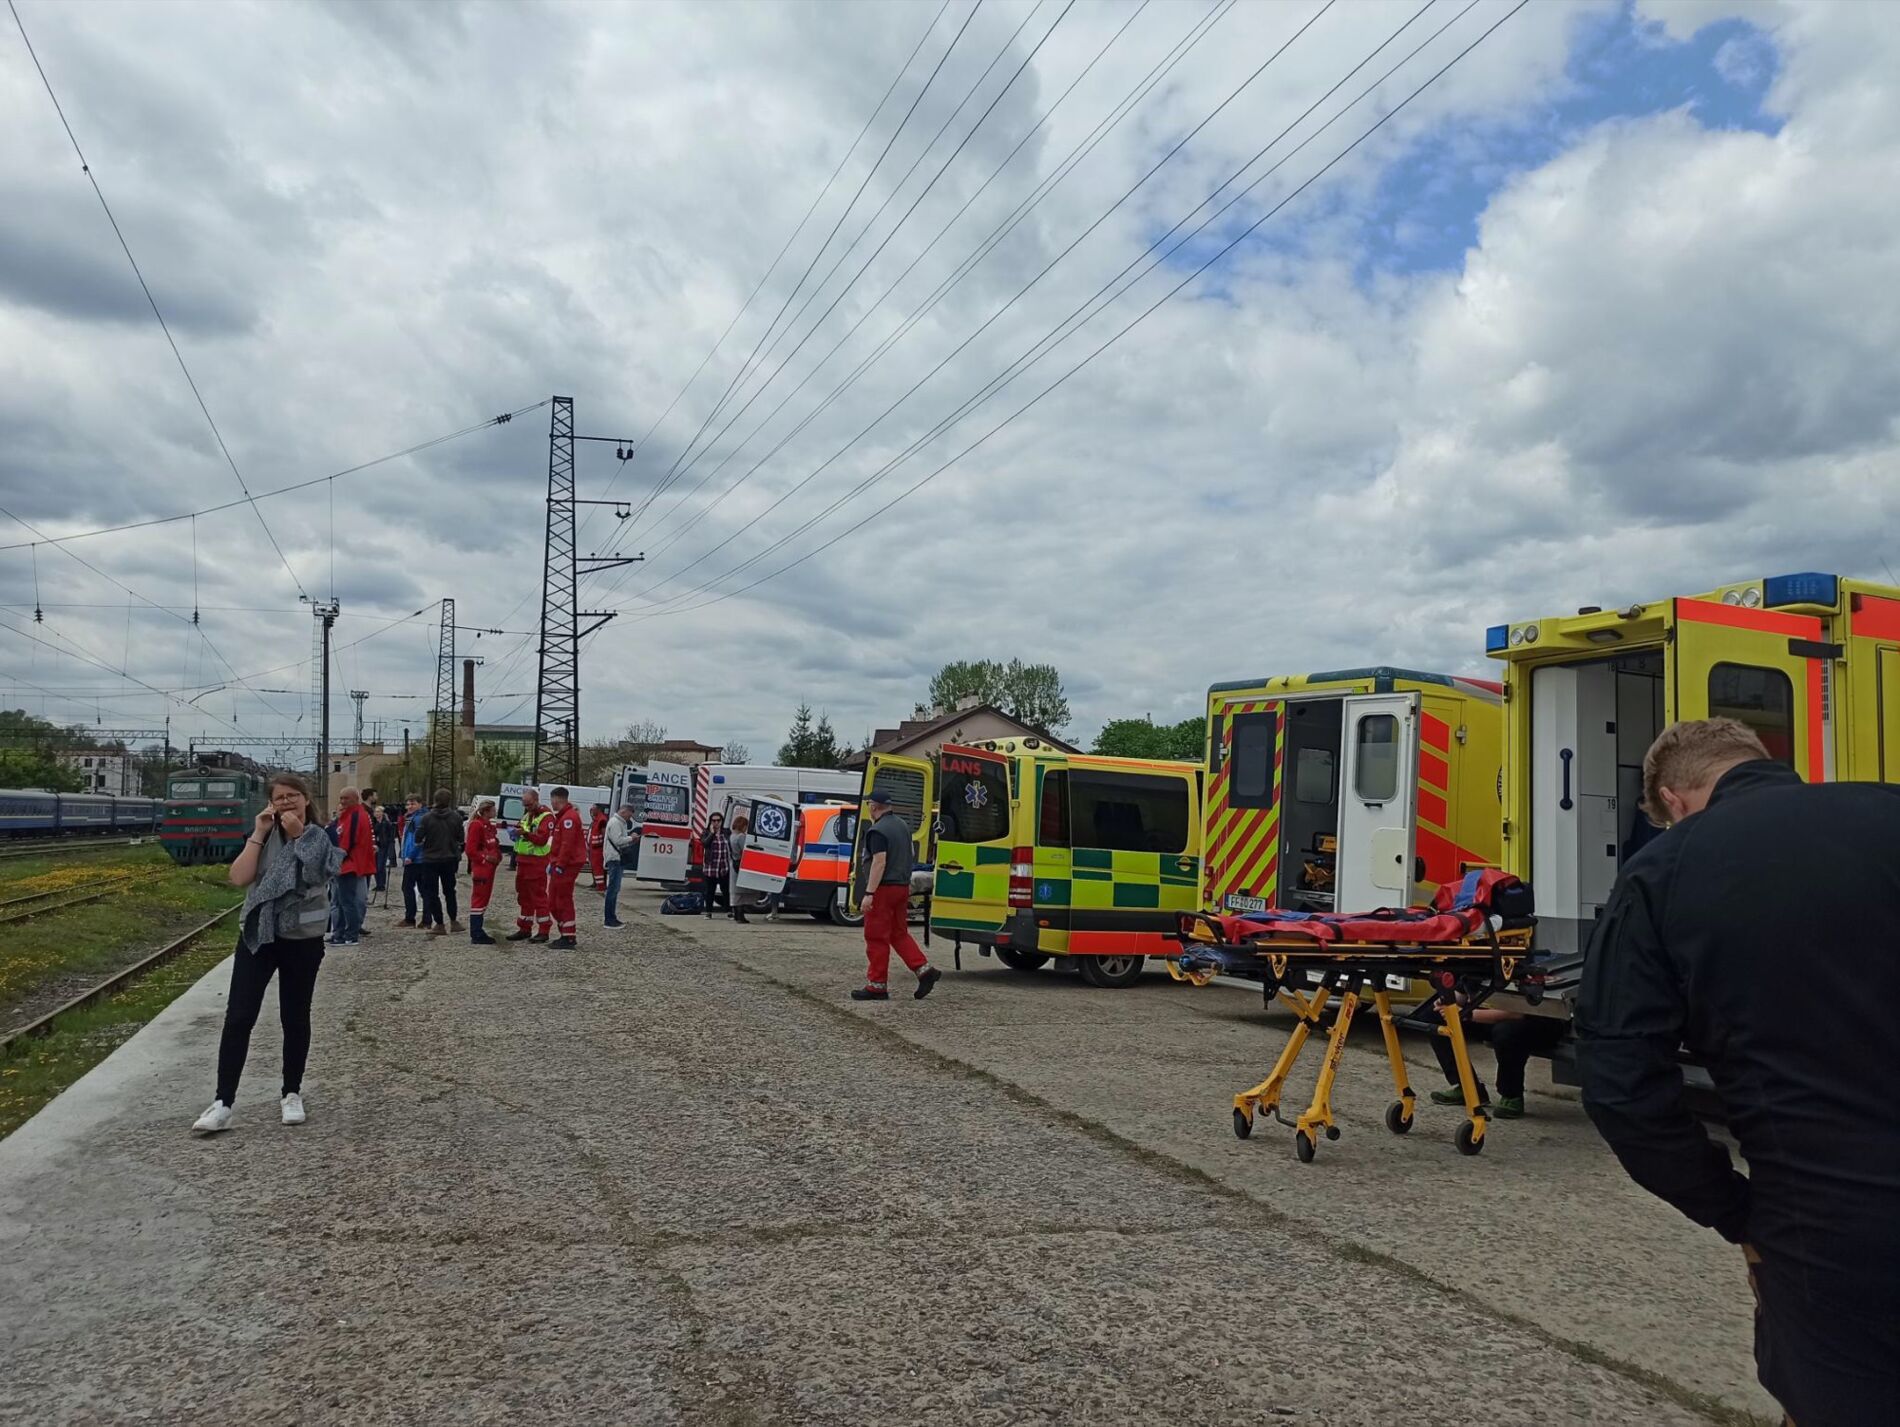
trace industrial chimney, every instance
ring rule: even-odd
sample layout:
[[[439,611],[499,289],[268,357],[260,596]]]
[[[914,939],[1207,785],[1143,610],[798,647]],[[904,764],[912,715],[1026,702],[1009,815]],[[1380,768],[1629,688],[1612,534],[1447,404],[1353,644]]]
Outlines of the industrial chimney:
[[[476,659],[466,657],[463,662],[462,723],[464,728],[472,731],[476,724],[475,691],[475,671]]]

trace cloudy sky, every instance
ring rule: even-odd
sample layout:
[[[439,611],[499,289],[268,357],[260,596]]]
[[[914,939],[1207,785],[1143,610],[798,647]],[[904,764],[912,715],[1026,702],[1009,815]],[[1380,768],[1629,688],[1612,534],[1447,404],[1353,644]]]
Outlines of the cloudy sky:
[[[199,734],[305,731],[311,623],[298,594],[340,600],[338,687],[370,690],[369,719],[420,721],[433,681],[436,599],[451,594],[481,656],[484,721],[532,719],[550,393],[573,396],[579,431],[637,441],[581,447],[581,494],[632,501],[634,520],[590,507],[581,549],[645,551],[646,562],[584,580],[582,605],[620,613],[583,647],[583,729],[594,738],[638,719],[768,756],[803,699],[852,739],[909,711],[942,661],[992,655],[1057,663],[1082,737],[1118,715],[1187,716],[1214,679],[1381,662],[1474,671],[1486,624],[1802,568],[1891,577],[1900,431],[1900,29],[1881,5],[1603,4],[1325,0],[912,0],[899,4],[18,3],[20,17],[242,477],[254,494],[323,476],[527,407],[514,421],[258,504],[288,568],[248,506],[56,546],[33,541],[242,501],[240,489],[155,321],[15,29],[0,39],[0,505],[0,704],[62,719]]]

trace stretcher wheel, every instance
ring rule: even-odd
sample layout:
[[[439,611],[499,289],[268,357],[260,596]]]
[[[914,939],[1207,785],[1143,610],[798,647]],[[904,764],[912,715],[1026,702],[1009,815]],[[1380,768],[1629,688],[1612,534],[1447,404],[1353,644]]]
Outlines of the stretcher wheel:
[[[1460,1153],[1467,1156],[1475,1156],[1482,1151],[1484,1141],[1475,1137],[1473,1124],[1469,1119],[1459,1124],[1455,1133],[1455,1145]]]
[[[1332,1125],[1328,1125],[1325,1130],[1325,1134],[1328,1141],[1336,1141],[1340,1138],[1341,1132],[1337,1126]]]
[[[1385,1113],[1385,1125],[1393,1135],[1406,1135],[1412,1127],[1413,1120],[1407,1113],[1406,1103],[1400,1099],[1389,1105]]]
[[[1253,1120],[1244,1110],[1237,1108],[1233,1112],[1233,1122],[1234,1132],[1238,1138],[1244,1140],[1250,1138],[1253,1127]]]
[[[1314,1160],[1316,1152],[1316,1146],[1312,1137],[1304,1130],[1296,1131],[1294,1146],[1296,1157],[1301,1163],[1310,1163]]]

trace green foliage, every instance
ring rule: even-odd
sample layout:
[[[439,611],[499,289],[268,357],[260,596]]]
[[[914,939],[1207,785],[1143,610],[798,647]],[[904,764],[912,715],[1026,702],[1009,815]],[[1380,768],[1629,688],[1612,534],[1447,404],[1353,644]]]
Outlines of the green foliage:
[[[814,724],[810,705],[802,702],[796,713],[786,741],[779,749],[777,761],[780,766],[831,769],[840,767],[845,750],[840,747],[827,715],[821,713]]]
[[[1059,672],[1052,664],[1028,664],[1014,657],[1007,664],[994,660],[954,661],[943,666],[930,683],[927,700],[932,709],[951,709],[968,697],[992,705],[1025,724],[1052,734],[1060,732],[1070,721],[1071,715]]]
[[[1112,720],[1105,724],[1095,741],[1092,751],[1111,756],[1198,761],[1203,757],[1206,732],[1205,716],[1196,716],[1172,725],[1159,725],[1145,717]]]
[[[65,767],[49,754],[30,747],[0,746],[0,787],[42,789],[58,792],[76,792],[82,789],[82,781],[77,771]]]

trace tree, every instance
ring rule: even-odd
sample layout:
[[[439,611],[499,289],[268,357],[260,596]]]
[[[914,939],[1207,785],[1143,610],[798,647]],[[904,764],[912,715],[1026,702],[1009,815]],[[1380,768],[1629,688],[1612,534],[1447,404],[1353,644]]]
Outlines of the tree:
[[[666,738],[666,727],[653,720],[635,720],[619,738],[582,745],[580,758],[582,783],[597,785],[610,782],[613,774],[625,765],[642,765],[650,761]]]
[[[1059,672],[1052,664],[1028,664],[1014,657],[1007,664],[994,660],[954,661],[943,666],[931,682],[927,697],[931,709],[951,710],[967,697],[995,706],[1014,719],[1045,732],[1057,733],[1070,722],[1071,714]]]
[[[779,766],[835,769],[840,766],[843,754],[827,715],[821,714],[815,723],[809,703],[801,703],[797,710],[786,740],[777,753]]]
[[[721,751],[720,762],[728,764],[744,764],[749,762],[750,754],[748,746],[735,740],[727,743]]]
[[[1095,740],[1092,751],[1111,756],[1198,761],[1203,757],[1205,740],[1205,716],[1196,716],[1172,725],[1157,725],[1148,716],[1112,720],[1105,724]]]
[[[37,789],[55,792],[76,792],[82,790],[82,780],[77,772],[60,764],[51,754],[32,748],[0,746],[0,786]]]

